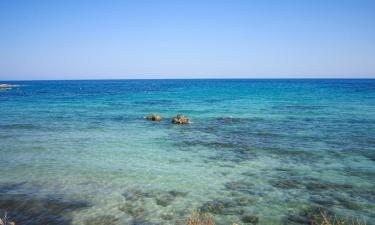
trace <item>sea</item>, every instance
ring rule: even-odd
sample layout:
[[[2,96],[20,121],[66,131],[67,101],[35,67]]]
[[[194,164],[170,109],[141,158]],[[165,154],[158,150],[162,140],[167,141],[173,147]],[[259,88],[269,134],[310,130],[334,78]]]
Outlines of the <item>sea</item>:
[[[0,218],[5,214],[18,225],[42,225],[57,224],[102,225],[128,224],[133,225],[185,225],[190,215],[197,211],[210,214],[217,225],[245,224],[272,225],[287,225],[309,224],[323,213],[366,221],[367,225],[375,224],[375,79],[188,79],[172,80],[87,80],[65,81],[2,81],[16,86],[0,90]],[[189,124],[172,124],[170,119],[178,114],[186,115],[190,120]],[[161,122],[147,121],[145,116],[158,113],[163,118]]]

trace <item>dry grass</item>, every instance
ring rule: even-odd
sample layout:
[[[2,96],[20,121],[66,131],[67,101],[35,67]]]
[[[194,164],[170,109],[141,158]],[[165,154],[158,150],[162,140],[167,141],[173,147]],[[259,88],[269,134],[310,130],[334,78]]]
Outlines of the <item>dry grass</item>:
[[[10,219],[7,214],[7,212],[5,212],[3,217],[1,218],[0,219],[0,225],[14,225],[16,224],[12,221],[10,221]]]
[[[311,224],[314,225],[366,225],[366,221],[357,219],[349,218],[337,218],[337,215],[331,216],[325,211],[326,212],[321,212],[321,217],[319,222],[315,221]]]
[[[208,213],[201,214],[200,211],[194,211],[192,215],[188,218],[187,223],[187,225],[215,225],[215,223],[213,217]],[[235,223],[231,225],[237,225]]]
[[[187,223],[187,225],[215,225],[215,223],[211,215],[207,213],[201,214],[200,211],[196,211],[188,218]]]

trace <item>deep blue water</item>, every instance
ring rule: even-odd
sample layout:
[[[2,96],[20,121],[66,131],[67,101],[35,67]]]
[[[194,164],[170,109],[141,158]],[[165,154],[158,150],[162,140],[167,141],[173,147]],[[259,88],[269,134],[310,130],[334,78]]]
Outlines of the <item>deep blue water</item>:
[[[340,215],[349,215],[367,220],[367,224],[375,224],[375,80],[101,80],[97,81],[30,81],[0,82],[20,85],[9,90],[0,90],[0,210],[6,210],[20,224],[183,224],[189,214],[196,209],[210,212],[219,224],[246,224],[246,217],[256,218],[259,224],[308,224],[310,218],[325,210]],[[192,123],[187,125],[172,125],[169,119],[179,112],[189,117]],[[144,120],[144,115],[156,112],[165,118],[159,123]]]

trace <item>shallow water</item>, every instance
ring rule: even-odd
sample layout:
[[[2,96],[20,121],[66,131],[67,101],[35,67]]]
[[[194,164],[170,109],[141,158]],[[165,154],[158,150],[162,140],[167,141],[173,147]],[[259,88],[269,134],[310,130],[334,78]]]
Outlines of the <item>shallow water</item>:
[[[214,214],[217,224],[308,224],[310,218],[325,209],[340,215],[350,215],[367,220],[367,224],[375,224],[375,80],[125,80],[102,81],[45,81],[11,82],[20,85],[9,90],[0,91],[0,210],[6,210],[20,224],[183,224],[189,214],[197,208]],[[169,118],[178,113],[183,113],[191,118],[192,123],[188,125],[172,125]],[[144,120],[143,116],[150,113],[159,113],[166,119],[159,123]]]

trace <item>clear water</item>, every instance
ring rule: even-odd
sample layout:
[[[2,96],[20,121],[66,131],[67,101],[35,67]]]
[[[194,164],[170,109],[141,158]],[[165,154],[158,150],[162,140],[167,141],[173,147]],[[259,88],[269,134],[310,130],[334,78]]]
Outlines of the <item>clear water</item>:
[[[0,92],[0,209],[5,210],[20,224],[184,224],[188,215],[195,209],[211,212],[218,224],[308,224],[309,219],[321,210],[328,210],[340,215],[350,215],[367,220],[367,224],[375,224],[375,80],[137,80],[109,81],[44,81],[12,82],[20,86]],[[187,125],[172,125],[169,119],[178,112],[191,117],[192,124]],[[159,113],[165,118],[161,123],[147,121],[142,117],[151,113]]]

